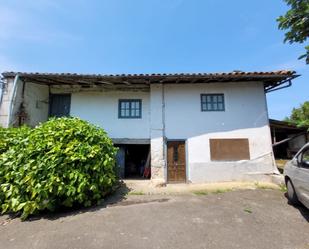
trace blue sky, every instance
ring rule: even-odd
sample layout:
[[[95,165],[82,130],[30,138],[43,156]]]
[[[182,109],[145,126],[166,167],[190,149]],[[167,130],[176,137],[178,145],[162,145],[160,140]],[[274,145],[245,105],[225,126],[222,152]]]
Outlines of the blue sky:
[[[155,73],[192,72],[219,72],[237,70],[250,71],[288,69],[296,70],[302,76],[294,80],[293,86],[267,95],[270,117],[280,119],[288,115],[292,108],[309,99],[309,68],[304,61],[297,60],[298,56],[304,52],[304,45],[296,45],[283,44],[284,32],[278,30],[276,20],[279,15],[285,13],[287,7],[282,0],[238,0],[232,1],[220,0],[75,0],[0,0],[0,71],[76,72],[81,73]]]

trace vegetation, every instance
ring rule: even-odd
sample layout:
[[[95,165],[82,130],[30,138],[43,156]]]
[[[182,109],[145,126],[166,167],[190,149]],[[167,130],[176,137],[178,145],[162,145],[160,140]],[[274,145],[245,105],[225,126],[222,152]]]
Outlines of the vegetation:
[[[98,203],[105,195],[109,193],[116,182],[115,165],[115,158],[116,150],[104,130],[76,118],[62,118],[58,119],[52,119],[32,129],[26,127],[5,129],[0,129],[0,209],[2,213],[20,213],[22,219],[42,210],[49,210],[53,211],[64,206],[69,207],[76,205],[89,206]]]
[[[300,127],[309,127],[309,101],[305,101],[299,108],[293,108],[292,112],[289,118],[286,118],[285,120]]]
[[[284,42],[294,43],[294,42],[298,43],[302,43],[306,42],[309,36],[309,0],[283,0],[291,7],[284,16],[280,16],[277,20],[279,24],[279,29],[283,30],[287,30],[285,37]],[[309,63],[309,45],[305,45],[306,53],[300,56],[299,59],[305,58],[308,65]]]

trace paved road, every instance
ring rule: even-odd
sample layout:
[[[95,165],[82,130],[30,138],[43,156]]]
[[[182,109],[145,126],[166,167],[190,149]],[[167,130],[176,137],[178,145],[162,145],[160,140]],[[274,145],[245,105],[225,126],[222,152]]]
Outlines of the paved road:
[[[130,196],[125,200],[109,205],[77,212],[64,213],[53,216],[40,217],[27,222],[21,222],[17,219],[6,222],[7,215],[0,217],[0,248],[6,249],[15,248],[36,248],[40,249],[49,248],[82,248],[177,248],[243,248],[247,249],[252,248],[282,249],[289,248],[294,249],[309,248],[309,212],[302,208],[298,208],[288,205],[283,193],[277,190],[241,190],[220,194],[213,194],[202,196]]]

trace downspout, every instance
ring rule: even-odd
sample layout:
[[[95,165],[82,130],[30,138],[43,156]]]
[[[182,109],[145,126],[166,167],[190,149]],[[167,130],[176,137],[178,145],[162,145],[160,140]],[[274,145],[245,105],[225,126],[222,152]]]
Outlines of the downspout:
[[[1,107],[4,91],[4,84],[5,84],[3,79],[1,77],[0,79],[0,105]]]
[[[164,167],[165,167],[164,172],[164,176],[166,182],[167,176],[167,164],[166,147],[166,142],[165,121],[165,87],[163,83],[162,84],[162,117],[162,125],[163,145],[163,151]]]
[[[273,174],[278,175],[280,175],[280,173],[276,164],[276,162],[273,150],[272,144],[271,129],[269,119],[268,105],[267,100],[266,93],[268,92],[264,92],[264,97],[265,109],[267,116],[267,120],[268,132],[269,140],[271,147],[270,145],[271,153],[270,151],[271,156],[273,172]]]
[[[8,114],[7,127],[10,127],[11,125],[11,123],[13,119],[13,110],[15,103],[16,95],[17,83],[19,79],[19,75],[17,73],[14,79],[13,87],[10,99],[9,106]]]

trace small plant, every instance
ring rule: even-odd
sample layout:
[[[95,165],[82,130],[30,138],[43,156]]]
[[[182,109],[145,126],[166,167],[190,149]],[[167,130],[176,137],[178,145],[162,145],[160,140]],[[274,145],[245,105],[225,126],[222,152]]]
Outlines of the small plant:
[[[127,194],[129,195],[144,195],[146,194],[142,191],[132,191]]]
[[[192,192],[196,195],[207,195],[210,193],[208,191],[204,190],[200,190]]]
[[[280,184],[279,187],[281,192],[286,193],[287,192],[287,188],[285,184]]]
[[[232,191],[233,190],[229,188],[225,188],[223,189],[217,189],[212,192],[212,193],[216,194],[220,194]]]
[[[252,212],[253,211],[249,208],[245,208],[244,211],[251,214]]]
[[[115,158],[116,150],[104,130],[77,118],[61,118],[50,120],[33,129],[24,128],[1,129],[0,134],[2,138],[7,136],[11,137],[0,143],[0,212],[5,213],[21,213],[21,218],[25,219],[31,214],[37,213],[41,210],[54,210],[63,206],[70,207],[76,205],[89,206],[95,204],[111,191],[116,182],[115,165]]]

